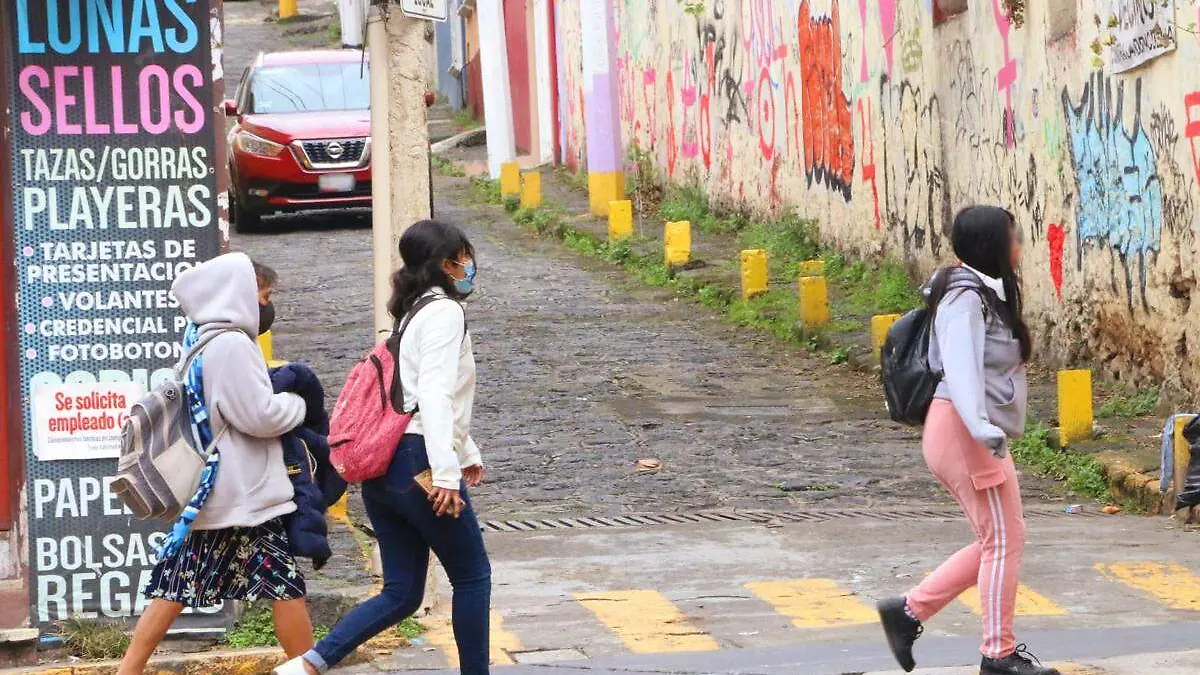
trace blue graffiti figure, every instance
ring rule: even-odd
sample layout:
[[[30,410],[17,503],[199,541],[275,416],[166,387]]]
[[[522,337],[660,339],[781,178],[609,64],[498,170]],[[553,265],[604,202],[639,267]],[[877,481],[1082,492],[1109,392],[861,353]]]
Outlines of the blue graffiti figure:
[[[1096,73],[1085,87],[1079,105],[1073,105],[1067,90],[1063,90],[1063,103],[1079,197],[1076,207],[1077,233],[1077,267],[1082,267],[1082,250],[1088,242],[1105,244],[1115,249],[1124,263],[1130,305],[1132,305],[1132,273],[1129,266],[1136,261],[1143,304],[1145,306],[1146,265],[1149,254],[1159,251],[1163,224],[1163,190],[1157,167],[1156,153],[1141,123],[1141,79],[1135,80],[1134,113],[1131,131],[1124,127],[1124,81],[1115,85],[1100,73]]]

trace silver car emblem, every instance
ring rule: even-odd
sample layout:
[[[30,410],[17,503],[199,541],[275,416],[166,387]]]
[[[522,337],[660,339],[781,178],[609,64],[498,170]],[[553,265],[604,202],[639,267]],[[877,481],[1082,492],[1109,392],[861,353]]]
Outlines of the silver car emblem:
[[[336,160],[342,157],[344,153],[344,147],[339,141],[332,141],[326,145],[326,154],[332,159]]]

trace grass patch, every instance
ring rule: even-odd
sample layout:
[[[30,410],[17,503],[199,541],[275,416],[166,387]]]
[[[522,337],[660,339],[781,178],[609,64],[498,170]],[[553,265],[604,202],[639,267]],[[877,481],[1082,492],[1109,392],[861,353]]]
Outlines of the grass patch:
[[[499,181],[480,176],[475,176],[471,178],[471,186],[473,195],[476,200],[486,204],[503,205],[504,201],[501,193]]]
[[[340,45],[342,41],[342,29],[339,21],[335,21],[330,23],[327,29],[327,36],[330,43],[334,45]]]
[[[861,261],[849,262],[842,254],[833,254],[826,257],[826,275],[831,285],[838,290],[838,313],[865,317],[880,314],[904,313],[919,306],[923,302],[919,291],[902,267],[892,262],[886,262],[876,267],[872,267]]]
[[[1015,460],[1041,476],[1063,481],[1070,490],[1079,495],[1095,499],[1106,500],[1110,498],[1109,486],[1099,462],[1091,455],[1053,448],[1050,443],[1050,429],[1039,423],[1030,423],[1024,437],[1011,443],[1010,449]]]
[[[480,125],[480,121],[476,118],[471,110],[465,108],[455,112],[451,122],[457,130],[461,132],[476,128]]]
[[[433,155],[431,159],[434,169],[442,175],[447,177],[458,178],[464,177],[466,174],[462,167],[453,161],[437,155]]]
[[[711,208],[708,198],[700,189],[693,187],[675,187],[668,191],[658,208],[659,219],[670,222],[688,221],[696,231],[707,234],[728,235],[740,233],[752,224],[749,217],[742,213],[719,214]]]
[[[409,640],[415,639],[426,632],[427,628],[414,617],[408,617],[395,627],[394,631],[401,636]]]
[[[275,634],[272,613],[269,607],[264,604],[255,604],[250,606],[238,620],[232,629],[226,633],[226,643],[235,648],[247,648],[280,646]],[[318,641],[329,634],[329,628],[325,626],[315,626],[314,631],[314,636]]]
[[[1144,417],[1153,413],[1156,409],[1160,390],[1156,387],[1113,395],[1099,407],[1095,416],[1100,419],[1130,419]]]
[[[124,622],[87,619],[74,617],[62,622],[61,627],[64,644],[73,656],[88,660],[114,659],[122,657],[127,650],[131,639]]]

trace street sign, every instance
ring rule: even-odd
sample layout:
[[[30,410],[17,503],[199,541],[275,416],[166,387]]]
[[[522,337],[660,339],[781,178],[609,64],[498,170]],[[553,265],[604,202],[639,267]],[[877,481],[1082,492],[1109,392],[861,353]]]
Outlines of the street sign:
[[[441,22],[447,21],[449,13],[448,0],[400,0],[401,8],[404,14],[410,17]]]

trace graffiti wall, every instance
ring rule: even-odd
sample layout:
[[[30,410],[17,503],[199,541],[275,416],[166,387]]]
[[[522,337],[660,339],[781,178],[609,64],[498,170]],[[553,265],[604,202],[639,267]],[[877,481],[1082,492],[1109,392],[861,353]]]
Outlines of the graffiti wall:
[[[971,0],[967,12],[950,16],[935,13],[932,0],[707,0],[701,4],[666,0],[613,0],[618,41],[619,101],[624,144],[649,153],[664,178],[703,187],[716,202],[766,215],[791,209],[818,220],[826,243],[867,256],[885,255],[905,260],[918,276],[953,258],[946,232],[958,208],[975,203],[999,203],[1017,214],[1028,247],[1023,269],[1031,318],[1044,356],[1055,362],[1100,362],[1127,379],[1162,378],[1182,391],[1200,392],[1200,360],[1190,359],[1200,322],[1189,310],[1196,297],[1197,204],[1200,182],[1200,38],[1186,28],[1200,13],[1195,0],[1172,0],[1179,30],[1154,31],[1161,42],[1143,64],[1123,71],[1130,59],[1112,52],[1117,40],[1109,0],[1064,0],[1029,4],[1022,26],[1011,22],[1001,0]],[[582,108],[569,38],[563,40],[564,148],[582,153]],[[594,30],[574,22],[573,0],[559,0],[562,32]]]
[[[583,95],[582,36],[581,19],[578,0],[555,0],[556,32],[555,49],[556,53],[560,131],[559,145],[561,156],[557,159],[572,170],[579,170],[586,165],[584,93]]]

